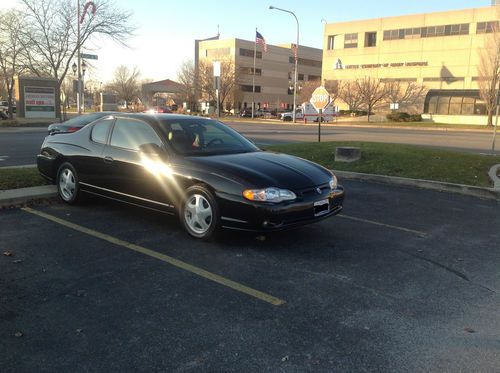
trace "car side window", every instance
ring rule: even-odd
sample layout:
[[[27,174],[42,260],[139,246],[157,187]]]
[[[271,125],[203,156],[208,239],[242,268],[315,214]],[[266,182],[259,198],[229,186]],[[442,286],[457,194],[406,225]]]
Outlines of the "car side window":
[[[109,118],[108,119],[104,119],[98,122],[93,126],[91,134],[91,140],[95,142],[105,144],[107,140],[107,137],[109,129],[112,123],[113,119]]]
[[[110,144],[112,146],[133,150],[139,150],[141,146],[148,144],[154,144],[161,147],[161,140],[153,129],[149,125],[142,121],[129,118],[118,118],[115,123],[112,134]]]

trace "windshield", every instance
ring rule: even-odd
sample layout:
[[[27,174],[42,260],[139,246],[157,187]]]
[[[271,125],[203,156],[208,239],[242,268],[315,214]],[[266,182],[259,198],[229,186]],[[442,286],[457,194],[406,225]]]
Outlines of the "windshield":
[[[180,119],[167,119],[160,122],[161,128],[165,135],[168,142],[175,152],[184,155],[205,155],[228,154],[259,151],[255,145],[232,129],[221,123],[211,119],[187,118]]]

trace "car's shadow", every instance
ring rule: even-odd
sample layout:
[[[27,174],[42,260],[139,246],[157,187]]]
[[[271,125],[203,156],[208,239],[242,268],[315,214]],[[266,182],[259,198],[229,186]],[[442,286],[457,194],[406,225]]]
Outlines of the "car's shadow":
[[[323,222],[276,232],[258,233],[226,229],[222,229],[211,239],[207,241],[201,241],[189,236],[182,227],[177,216],[158,212],[98,197],[90,197],[84,204],[77,207],[83,211],[104,212],[115,220],[118,225],[122,219],[124,227],[131,222],[136,226],[140,224],[153,231],[157,234],[163,232],[167,235],[173,236],[182,241],[191,241],[191,245],[196,245],[201,242],[227,250],[246,249],[250,247],[255,250],[273,250],[280,251],[294,249],[313,251],[318,241],[318,234],[321,234],[321,241],[326,242],[334,240],[334,232],[324,228]]]

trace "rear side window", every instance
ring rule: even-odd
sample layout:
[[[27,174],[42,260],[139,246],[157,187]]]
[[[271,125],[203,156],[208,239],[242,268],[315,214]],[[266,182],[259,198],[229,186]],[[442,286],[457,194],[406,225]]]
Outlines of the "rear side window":
[[[142,145],[149,144],[154,144],[161,147],[161,140],[153,129],[147,124],[139,120],[127,118],[118,118],[116,121],[111,138],[110,145],[113,146],[133,150],[139,150]]]
[[[92,141],[99,143],[105,144],[106,142],[109,129],[112,122],[112,119],[105,119],[107,120],[102,120],[98,122],[93,126],[91,136]]]

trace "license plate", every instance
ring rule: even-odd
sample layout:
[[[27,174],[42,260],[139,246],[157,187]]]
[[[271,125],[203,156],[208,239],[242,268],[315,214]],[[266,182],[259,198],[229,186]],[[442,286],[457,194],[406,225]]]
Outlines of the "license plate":
[[[315,216],[319,216],[329,212],[329,199],[326,199],[322,200],[314,202],[314,212]]]

